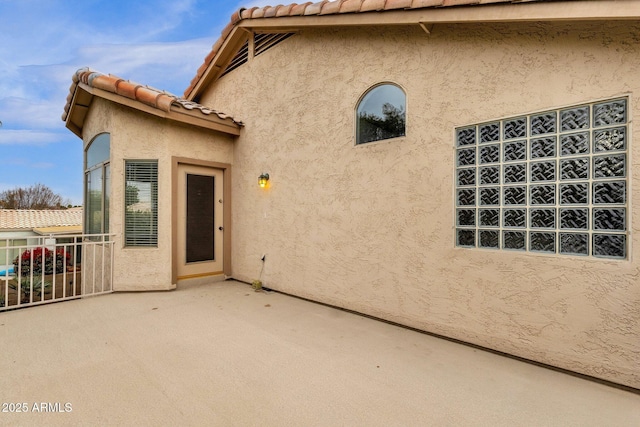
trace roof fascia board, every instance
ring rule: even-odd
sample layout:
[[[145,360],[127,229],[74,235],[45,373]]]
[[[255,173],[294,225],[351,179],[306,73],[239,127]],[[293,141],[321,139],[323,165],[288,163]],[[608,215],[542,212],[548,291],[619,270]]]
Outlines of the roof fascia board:
[[[58,236],[66,234],[82,233],[82,224],[79,225],[58,226],[42,227],[36,227],[31,230],[38,235],[54,235]]]
[[[83,123],[87,113],[93,97],[91,94],[79,87],[76,87],[65,122],[65,126],[82,140],[82,128],[78,123]]]
[[[236,25],[231,31],[218,52],[202,75],[203,76],[194,88],[187,99],[191,101],[195,99],[194,95],[199,94],[202,88],[215,79],[224,71],[227,65],[233,58],[243,44],[249,37],[251,31]]]
[[[127,107],[165,119],[187,124],[236,136],[240,134],[240,127],[234,123],[230,123],[216,116],[210,116],[213,121],[198,117],[183,111],[181,107],[172,106],[170,112],[166,112],[137,101],[97,88],[91,87],[83,83],[78,83],[78,89],[74,98],[78,95],[79,89],[93,95]],[[74,122],[74,126],[79,132],[79,133],[70,128],[74,133],[82,138],[82,131]],[[75,102],[71,105],[75,106]],[[198,112],[194,114],[202,114]],[[71,110],[69,116],[71,117]]]
[[[560,21],[640,20],[640,1],[624,1],[608,0],[606,1],[575,1],[522,3],[517,5],[507,4],[484,5],[469,7],[426,8],[422,9],[323,15],[247,19],[240,21],[237,26],[243,28],[250,28],[254,30],[275,30],[286,31],[293,28],[310,27],[390,25],[453,23],[502,22]]]

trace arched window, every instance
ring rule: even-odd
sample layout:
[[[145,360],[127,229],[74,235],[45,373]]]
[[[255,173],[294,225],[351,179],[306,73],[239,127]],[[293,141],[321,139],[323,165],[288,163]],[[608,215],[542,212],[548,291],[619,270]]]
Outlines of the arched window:
[[[85,151],[85,215],[84,232],[87,234],[109,233],[109,204],[110,182],[110,135],[107,133],[103,133],[96,136],[88,146]]]
[[[356,143],[359,144],[403,136],[405,136],[406,96],[403,90],[395,84],[387,83],[374,86],[365,93],[358,104],[356,122]]]

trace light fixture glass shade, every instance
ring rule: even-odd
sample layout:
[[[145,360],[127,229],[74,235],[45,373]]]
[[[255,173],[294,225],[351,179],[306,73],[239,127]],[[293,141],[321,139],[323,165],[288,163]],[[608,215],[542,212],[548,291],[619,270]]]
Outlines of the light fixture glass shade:
[[[265,188],[269,179],[269,175],[268,173],[264,173],[259,176],[259,185],[261,188]]]

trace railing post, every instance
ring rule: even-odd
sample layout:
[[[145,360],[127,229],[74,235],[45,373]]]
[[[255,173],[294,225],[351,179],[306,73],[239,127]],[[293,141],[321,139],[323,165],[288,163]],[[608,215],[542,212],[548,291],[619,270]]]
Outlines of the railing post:
[[[105,245],[106,245],[104,236],[102,236],[101,243],[101,292],[104,292],[105,282],[105,268],[104,270],[105,264]]]
[[[93,243],[92,258],[92,268],[93,272],[92,289],[92,294],[96,293],[95,292],[96,271],[96,267],[95,263],[96,253],[95,243]]]

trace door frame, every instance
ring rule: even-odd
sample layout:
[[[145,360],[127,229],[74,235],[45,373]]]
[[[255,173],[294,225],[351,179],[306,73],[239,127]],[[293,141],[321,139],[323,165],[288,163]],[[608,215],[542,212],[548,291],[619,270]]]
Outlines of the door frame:
[[[171,234],[172,241],[171,245],[172,251],[171,267],[172,271],[172,284],[177,285],[178,269],[178,195],[178,180],[179,166],[183,165],[188,166],[196,166],[212,168],[221,170],[223,174],[223,274],[227,277],[231,275],[231,185],[231,164],[207,161],[184,157],[172,156],[171,161]]]

